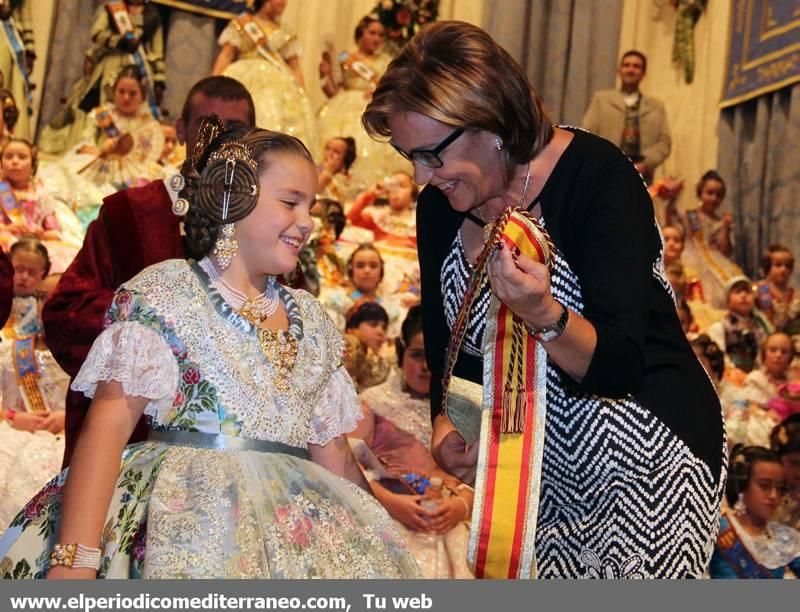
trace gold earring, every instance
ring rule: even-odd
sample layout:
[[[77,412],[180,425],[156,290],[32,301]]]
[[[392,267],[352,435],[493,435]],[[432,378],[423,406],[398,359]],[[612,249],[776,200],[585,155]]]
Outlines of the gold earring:
[[[234,237],[235,231],[234,223],[230,223],[222,226],[221,231],[221,235],[215,243],[213,253],[220,268],[224,270],[228,268],[232,259],[236,256],[239,247],[238,242]]]

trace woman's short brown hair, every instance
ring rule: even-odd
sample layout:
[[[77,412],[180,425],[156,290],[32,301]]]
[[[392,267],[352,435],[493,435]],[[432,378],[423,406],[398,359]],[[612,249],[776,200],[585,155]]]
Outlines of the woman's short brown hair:
[[[554,130],[540,98],[533,89],[519,64],[482,29],[467,23],[455,21],[443,21],[428,24],[404,46],[399,56],[392,61],[379,83],[362,117],[362,123],[371,136],[391,137],[389,118],[398,113],[415,112],[455,127],[489,131],[502,139],[503,147],[501,153],[505,156],[507,180],[511,178],[515,165],[529,162],[550,142]]]

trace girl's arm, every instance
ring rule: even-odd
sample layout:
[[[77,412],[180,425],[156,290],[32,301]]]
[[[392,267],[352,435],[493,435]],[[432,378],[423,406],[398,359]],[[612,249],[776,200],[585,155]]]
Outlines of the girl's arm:
[[[727,257],[731,256],[733,249],[730,232],[733,221],[732,214],[725,212],[722,217],[721,226],[718,235],[718,240],[717,247],[720,252]]]
[[[78,543],[91,548],[99,548],[106,515],[120,470],[121,454],[148,401],[144,398],[125,395],[121,383],[114,381],[98,383],[94,399],[91,405],[72,459],[69,475],[64,489],[63,508],[58,538],[60,544],[73,544]],[[96,577],[95,570],[87,568],[72,569],[59,566],[48,571],[48,578],[70,578],[83,579]]]
[[[320,445],[309,443],[308,450],[311,456],[311,460],[337,475],[347,479],[359,486],[367,492],[372,493],[371,489],[352,453],[345,434],[341,434],[326,444]]]
[[[212,68],[212,75],[216,76],[221,74],[228,66],[236,60],[237,56],[237,50],[235,46],[229,43],[225,43],[222,48]]]
[[[304,77],[301,68],[299,58],[298,56],[293,56],[286,61],[293,73],[296,81],[299,87],[305,88]]]

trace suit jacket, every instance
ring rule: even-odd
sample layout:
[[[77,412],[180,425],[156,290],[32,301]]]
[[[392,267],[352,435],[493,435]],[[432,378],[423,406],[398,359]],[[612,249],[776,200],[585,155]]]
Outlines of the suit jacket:
[[[668,157],[671,149],[671,137],[664,105],[660,100],[642,94],[639,108],[641,153],[650,173]],[[582,127],[606,139],[619,146],[623,130],[626,106],[622,92],[618,90],[601,90],[594,94],[582,121]]]
[[[6,253],[0,249],[0,329],[4,326],[11,312],[13,297],[13,278],[14,274],[13,267]]]
[[[158,180],[139,188],[123,190],[106,198],[97,219],[89,226],[82,248],[61,279],[53,295],[43,309],[43,322],[48,345],[59,365],[74,379],[83,364],[93,343],[104,328],[104,318],[117,288],[148,266],[168,259],[185,257],[178,218],[171,211],[172,201],[163,181]],[[64,466],[68,465],[91,400],[70,389],[66,402],[66,443]],[[144,441],[149,429],[142,418],[129,442]]]

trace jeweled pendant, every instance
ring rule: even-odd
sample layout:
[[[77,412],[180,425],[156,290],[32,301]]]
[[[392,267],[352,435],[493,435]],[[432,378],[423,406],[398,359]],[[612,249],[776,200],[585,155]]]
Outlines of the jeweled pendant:
[[[223,270],[228,268],[232,259],[238,252],[238,241],[234,238],[235,228],[233,224],[227,224],[222,227],[222,237],[217,239],[213,252],[219,266]]]

